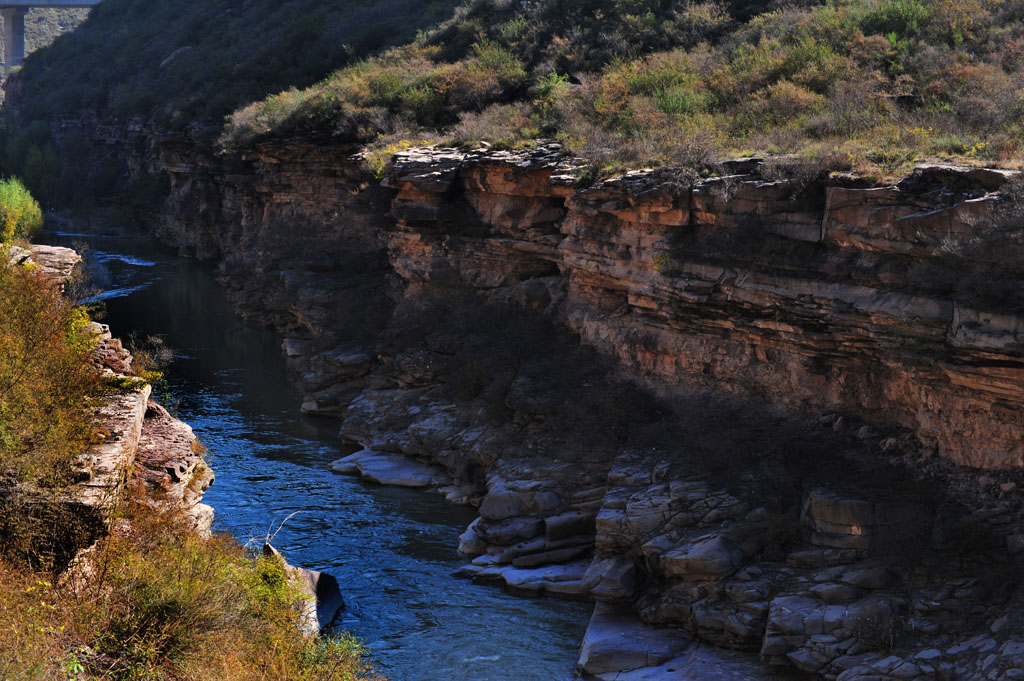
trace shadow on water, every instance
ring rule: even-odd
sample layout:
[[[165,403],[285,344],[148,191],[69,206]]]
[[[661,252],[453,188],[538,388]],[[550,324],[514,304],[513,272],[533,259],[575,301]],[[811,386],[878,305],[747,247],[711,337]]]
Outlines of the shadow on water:
[[[47,234],[48,243],[70,245],[77,240],[88,244],[87,263],[103,293],[107,322],[116,335],[161,336],[177,355],[166,373],[179,416],[191,425],[208,449],[218,478],[204,500],[217,510],[215,526],[243,541],[272,533],[290,512],[300,511],[278,531],[274,542],[294,564],[328,571],[340,581],[348,606],[343,625],[365,640],[381,670],[395,681],[512,681],[557,681],[570,678],[590,606],[553,600],[522,599],[450,576],[463,562],[455,550],[458,535],[475,516],[472,510],[447,504],[440,497],[410,490],[372,486],[327,472],[326,464],[339,457],[337,423],[298,415],[299,395],[287,384],[279,341],[271,331],[244,325],[236,317],[211,271],[201,264],[165,253],[144,237],[78,235],[56,232]]]

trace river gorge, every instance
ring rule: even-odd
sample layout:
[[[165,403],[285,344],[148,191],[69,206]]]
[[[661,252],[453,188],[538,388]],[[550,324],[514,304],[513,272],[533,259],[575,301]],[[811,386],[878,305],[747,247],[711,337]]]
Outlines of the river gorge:
[[[421,582],[407,572],[451,585],[450,572],[525,594],[598,601],[577,663],[595,679],[758,677],[796,670],[838,679],[1017,678],[1017,595],[1004,587],[1020,559],[1021,319],[983,299],[951,295],[934,281],[957,276],[965,261],[945,245],[996,219],[1007,171],[927,166],[897,185],[873,186],[851,176],[825,186],[763,175],[759,158],[729,161],[719,177],[699,178],[647,170],[580,187],[577,162],[549,144],[514,153],[423,148],[397,154],[375,178],[351,148],[287,142],[216,154],[136,128],[93,127],[89,134],[96,157],[115,158],[137,179],[164,178],[169,194],[147,221],[159,239],[185,254],[214,262],[222,293],[207,270],[172,261],[207,278],[201,291],[171,286],[159,304],[125,314],[126,328],[161,333],[183,350],[179,381],[211,362],[204,388],[184,387],[181,411],[216,453],[223,442],[238,481],[207,496],[233,533],[263,536],[274,517],[307,508],[287,524],[278,543],[299,565],[332,569],[353,605],[353,623],[399,678],[421,678],[398,660],[422,661],[418,640],[434,651],[448,607],[400,635]],[[552,661],[535,678],[571,673],[587,611],[563,600],[517,601],[485,589],[484,608],[502,627],[464,650],[509,650]],[[347,525],[361,551],[410,536],[349,574],[341,545],[324,553],[326,530]],[[510,653],[453,653],[454,665],[493,665],[483,678],[502,678]],[[338,494],[367,498],[362,485],[326,472],[332,471],[443,494],[375,488],[369,508]],[[426,599],[450,605],[470,630],[482,629],[461,595]],[[978,271],[1016,277],[997,255],[969,261]],[[386,576],[395,579],[394,600],[360,602]],[[207,335],[232,361],[221,365],[193,347]],[[267,473],[287,452],[301,452],[301,469]],[[233,313],[275,331],[216,326]],[[341,421],[321,428],[292,415],[304,412]],[[276,366],[278,390],[252,383]],[[398,522],[363,525],[370,508]],[[427,532],[419,523],[427,517],[452,520]],[[185,332],[160,331],[166,314]],[[535,634],[549,650],[517,639]],[[395,628],[375,628],[402,612]]]

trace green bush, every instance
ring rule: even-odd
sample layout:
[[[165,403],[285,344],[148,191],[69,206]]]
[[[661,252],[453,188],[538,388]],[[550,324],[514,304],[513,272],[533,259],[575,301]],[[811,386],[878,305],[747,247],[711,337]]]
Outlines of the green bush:
[[[19,179],[15,177],[0,181],[0,242],[9,242],[16,238],[27,238],[42,227],[43,219],[41,208]]]
[[[893,35],[896,40],[917,36],[930,16],[931,11],[928,5],[918,0],[888,0],[879,4],[865,15],[861,22],[861,27],[865,34]]]

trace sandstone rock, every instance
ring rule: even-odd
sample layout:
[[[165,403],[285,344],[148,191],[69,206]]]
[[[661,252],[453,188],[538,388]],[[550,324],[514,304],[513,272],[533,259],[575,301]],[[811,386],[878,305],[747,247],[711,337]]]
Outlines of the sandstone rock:
[[[544,551],[547,546],[546,540],[542,537],[534,537],[534,538],[519,542],[510,546],[497,545],[488,547],[487,552],[494,557],[494,561],[499,564],[511,563],[518,558]]]
[[[345,606],[336,578],[328,574],[313,570],[291,566],[275,548],[268,543],[262,549],[264,555],[275,558],[283,564],[289,577],[307,597],[302,604],[301,626],[306,634],[312,636],[329,629],[336,624]]]
[[[76,485],[72,493],[78,500],[86,505],[101,509],[113,508],[119,497],[122,481],[133,461],[141,435],[151,387],[145,384],[141,389],[127,393],[104,396],[97,410],[97,417],[107,433],[102,442],[92,446],[76,465],[84,480]]]
[[[594,531],[594,516],[580,511],[572,511],[544,518],[547,539],[554,541],[580,535],[592,535]]]
[[[528,540],[539,537],[539,546],[545,546],[546,540],[540,537],[543,531],[543,520],[535,518],[520,518],[511,518],[497,522],[483,522],[478,526],[478,530],[487,542],[501,546],[507,546],[523,540]]]
[[[472,576],[475,581],[486,583],[493,582],[503,584],[514,592],[523,592],[533,595],[549,594],[565,598],[581,598],[586,595],[581,583],[586,564],[580,561],[532,568],[526,568],[504,565],[484,565],[476,567]]]
[[[38,265],[42,273],[49,279],[58,283],[63,286],[71,279],[75,268],[82,260],[80,255],[72,249],[68,248],[38,244],[32,244],[29,249],[29,255],[30,261]]]
[[[489,520],[501,520],[531,513],[545,513],[557,509],[561,506],[561,501],[556,493],[545,490],[517,490],[507,487],[503,481],[495,481],[490,487],[480,506],[480,515]]]
[[[810,588],[810,592],[815,596],[827,604],[848,603],[857,599],[862,593],[858,588],[846,585],[833,583],[818,584]]]
[[[786,635],[802,635],[806,633],[806,622],[818,607],[817,600],[799,596],[779,596],[772,601],[770,607],[767,627],[769,632],[776,632]]]
[[[355,459],[350,455],[336,460],[330,463],[328,467],[332,472],[345,475],[358,475],[360,471],[359,467]]]
[[[481,516],[490,520],[501,520],[525,514],[529,511],[529,501],[527,497],[520,493],[506,488],[502,485],[494,485],[488,492],[480,506]]]
[[[433,193],[444,193],[450,189],[458,174],[466,154],[457,149],[431,148],[424,148],[396,154],[392,163],[388,167],[384,185],[390,187],[415,186],[419,191]]]
[[[802,671],[810,673],[814,673],[819,671],[828,663],[829,659],[811,650],[802,648],[786,654],[786,656],[793,665]]]
[[[702,646],[687,654],[654,667],[646,667],[624,672],[597,675],[593,677],[602,681],[766,681],[779,678],[764,669],[755,660],[746,658],[734,653],[723,653],[706,646]]]
[[[839,580],[846,584],[863,589],[871,590],[884,589],[894,583],[895,577],[885,566],[863,566],[852,568],[841,573]]]
[[[282,348],[288,357],[299,357],[309,355],[313,349],[313,341],[308,339],[290,338],[286,338],[282,343]]]
[[[817,488],[805,497],[801,521],[812,530],[811,542],[820,545],[843,549],[867,549],[871,544],[871,536],[875,521],[873,504],[860,499],[852,498]]]
[[[725,578],[737,570],[742,565],[742,554],[728,545],[721,536],[716,535],[697,539],[683,543],[665,553],[661,558],[661,566],[665,575],[671,577],[680,577],[690,580],[717,580]]]
[[[146,502],[156,507],[171,511],[182,511],[193,519],[195,529],[200,535],[209,536],[213,517],[213,509],[199,502],[216,478],[204,459],[197,439],[188,425],[172,417],[162,406],[151,400],[146,403],[142,425],[134,456],[135,461],[129,483]]]
[[[588,343],[616,359],[631,374],[658,377],[669,383],[698,382],[736,392],[762,395],[781,406],[839,412],[912,430],[925,444],[956,463],[995,468],[1015,467],[1024,461],[1024,427],[1020,422],[1020,325],[1005,314],[958,312],[949,301],[905,294],[908,282],[883,267],[877,278],[868,272],[876,261],[891,253],[923,263],[939,258],[943,240],[982,236],[1006,172],[987,169],[924,168],[898,187],[857,188],[846,183],[803,197],[786,181],[765,181],[751,174],[757,159],[730,165],[729,177],[666,189],[658,171],[634,172],[585,190],[571,187],[573,162],[548,146],[513,152],[416,149],[397,155],[387,172],[385,191],[368,180],[356,161],[320,145],[285,142],[256,154],[228,154],[196,160],[177,143],[153,140],[159,159],[137,157],[146,145],[115,144],[139,169],[157,164],[177,177],[170,208],[159,216],[157,231],[184,249],[208,258],[231,252],[260,278],[279,277],[288,265],[267,268],[258,254],[280,253],[282,244],[313,240],[324,249],[356,245],[368,253],[383,247],[392,270],[414,290],[450,291],[455,281],[488,297],[499,282],[509,285],[541,274],[559,277],[564,294],[564,321]],[[701,262],[678,263],[681,277],[665,276],[656,264],[677,225],[773,232],[787,239],[828,240],[846,257],[864,255],[866,287],[837,281],[824,262],[805,262],[800,277],[769,276],[748,262],[733,268]],[[274,310],[280,328],[315,326],[330,314],[319,301],[314,310],[255,300]],[[467,236],[445,230],[452,212],[486,234]],[[941,360],[943,346],[964,353],[955,364]],[[592,313],[614,299],[623,305],[614,315]],[[822,361],[824,371],[812,370],[808,357]],[[264,283],[247,286],[257,299]],[[908,357],[890,362],[892,350]],[[390,207],[399,224],[384,218]],[[238,229],[218,229],[226,221]]]
[[[577,546],[549,550],[537,553],[533,553],[512,559],[512,564],[517,567],[527,568],[554,563],[561,563],[575,559],[590,552],[589,546]]]

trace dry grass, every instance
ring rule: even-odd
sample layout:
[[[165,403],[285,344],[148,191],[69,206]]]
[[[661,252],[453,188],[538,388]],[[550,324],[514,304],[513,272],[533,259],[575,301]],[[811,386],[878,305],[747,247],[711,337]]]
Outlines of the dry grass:
[[[0,562],[0,678],[35,679],[165,679],[169,681],[238,681],[251,679],[293,681],[372,681],[380,679],[362,658],[364,649],[348,635],[337,639],[306,638],[299,633],[297,602],[302,596],[288,581],[278,560],[250,554],[229,537],[202,538],[190,532],[173,517],[141,506],[126,508],[114,533],[91,549],[86,564],[77,566],[57,583],[16,563]]]

